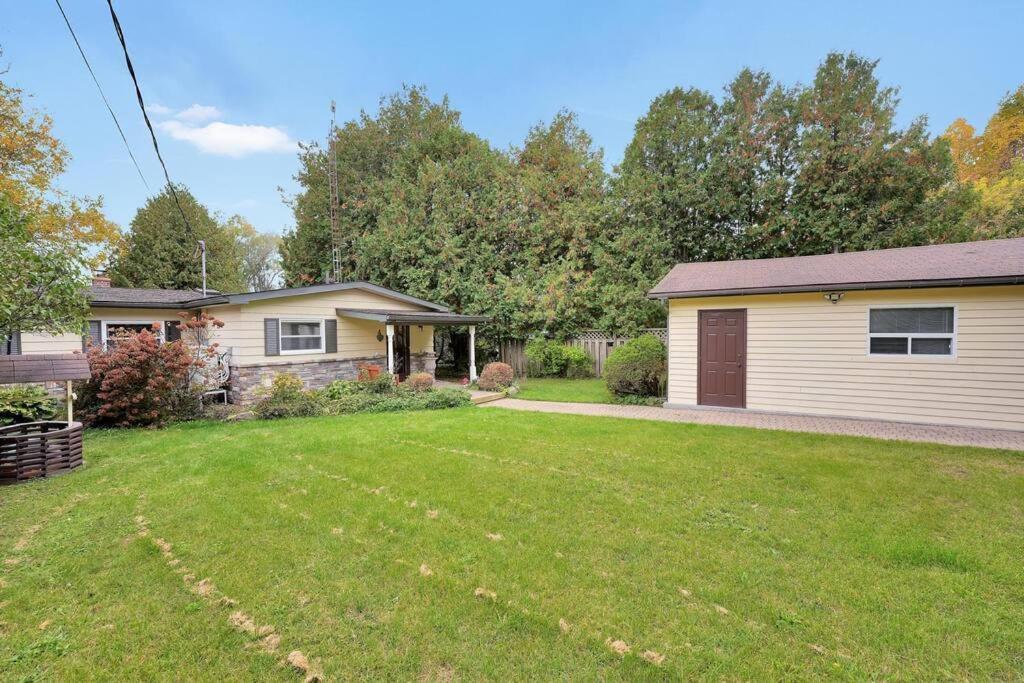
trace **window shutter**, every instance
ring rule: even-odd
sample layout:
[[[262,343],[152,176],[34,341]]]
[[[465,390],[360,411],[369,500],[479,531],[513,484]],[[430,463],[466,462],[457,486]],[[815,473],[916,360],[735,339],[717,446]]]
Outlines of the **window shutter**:
[[[95,320],[89,320],[88,325],[87,336],[83,336],[83,351],[87,351],[89,343],[90,343],[94,346],[100,347],[102,345],[101,330],[102,330],[101,321]]]
[[[280,355],[279,319],[269,319],[264,319],[264,331],[265,355],[270,356],[275,356]]]
[[[165,341],[169,343],[180,340],[181,336],[180,321],[168,320],[170,321],[164,321]]]
[[[14,331],[11,336],[10,341],[10,355],[20,355],[22,352],[21,335],[21,331]]]
[[[337,353],[337,319],[327,319],[325,322],[325,353]]]

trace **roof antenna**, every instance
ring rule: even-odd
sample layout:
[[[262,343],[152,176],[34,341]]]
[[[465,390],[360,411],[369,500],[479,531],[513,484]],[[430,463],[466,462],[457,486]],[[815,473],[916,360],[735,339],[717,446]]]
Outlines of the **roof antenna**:
[[[329,154],[329,166],[328,171],[330,191],[330,212],[332,259],[332,272],[328,274],[327,281],[336,283],[341,281],[341,245],[342,239],[338,222],[339,200],[337,165],[335,142],[335,132],[336,128],[335,117],[336,104],[332,99],[330,107],[331,113],[331,124],[328,138]]]
[[[833,254],[839,254],[840,252],[840,242],[836,241],[834,244],[833,250]]]
[[[197,247],[194,253],[193,258],[197,256],[201,256],[202,286],[202,293],[205,297],[207,294],[207,276],[206,253],[206,244],[205,240],[199,240]]]

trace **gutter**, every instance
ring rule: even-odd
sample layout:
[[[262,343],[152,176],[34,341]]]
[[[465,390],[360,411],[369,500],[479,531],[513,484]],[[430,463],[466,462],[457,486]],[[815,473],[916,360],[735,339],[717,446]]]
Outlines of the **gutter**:
[[[837,284],[824,284],[706,290],[672,291],[664,292],[651,290],[646,297],[649,299],[665,301],[669,299],[690,298],[798,293],[819,293],[835,291],[864,291],[873,290],[981,286],[1024,284],[1024,275],[1008,276],[950,279],[906,280],[899,281]]]

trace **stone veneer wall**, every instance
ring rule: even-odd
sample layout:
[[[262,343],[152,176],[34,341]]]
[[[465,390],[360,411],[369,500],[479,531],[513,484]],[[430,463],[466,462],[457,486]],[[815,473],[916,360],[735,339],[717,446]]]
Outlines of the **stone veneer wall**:
[[[358,374],[358,367],[363,364],[373,364],[386,368],[386,359],[378,357],[370,358],[336,359],[250,366],[232,367],[228,390],[229,401],[236,404],[247,405],[255,399],[255,390],[261,386],[269,385],[275,375],[286,372],[298,376],[309,389],[319,389],[336,380],[354,380]],[[411,355],[410,362],[412,372],[428,372],[433,376],[436,363],[435,353],[424,353]]]

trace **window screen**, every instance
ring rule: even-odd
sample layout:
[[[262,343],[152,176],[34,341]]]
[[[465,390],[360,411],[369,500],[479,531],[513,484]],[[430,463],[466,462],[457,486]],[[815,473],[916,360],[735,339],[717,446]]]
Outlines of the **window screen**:
[[[281,321],[281,330],[280,339],[282,352],[323,351],[322,328],[322,321]]]
[[[879,355],[919,355],[950,356],[953,352],[954,324],[954,309],[950,307],[930,307],[926,308],[879,308],[870,310],[869,327],[869,353]]]

